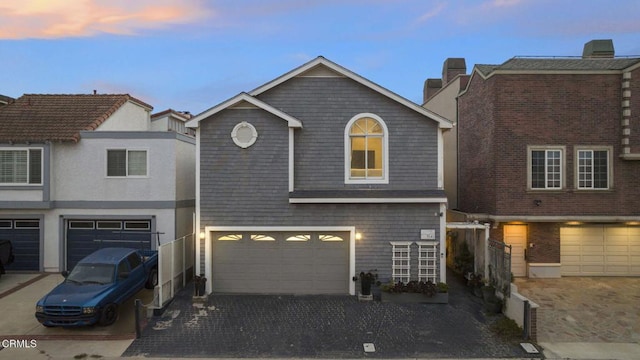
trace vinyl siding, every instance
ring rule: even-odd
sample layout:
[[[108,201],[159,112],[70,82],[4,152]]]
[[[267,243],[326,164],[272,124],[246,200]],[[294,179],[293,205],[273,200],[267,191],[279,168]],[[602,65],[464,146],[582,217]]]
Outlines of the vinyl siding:
[[[200,122],[201,157],[200,201],[201,227],[210,226],[353,226],[364,237],[356,242],[356,272],[377,269],[381,281],[387,281],[391,275],[391,241],[420,241],[420,229],[434,229],[439,240],[439,204],[289,204],[288,181],[288,153],[289,129],[285,121],[261,109],[228,109]],[[295,190],[337,190],[367,188],[379,188],[393,190],[422,190],[435,189],[437,185],[437,123],[424,117],[365,87],[344,78],[294,78],[260,95],[260,99],[302,121],[303,129],[295,129]],[[363,112],[375,113],[384,120],[389,130],[390,178],[389,185],[344,185],[344,127],[353,116]],[[232,127],[244,120],[255,126],[259,136],[254,145],[242,150],[232,142],[231,135]],[[417,278],[417,246],[412,247],[412,278]]]
[[[259,99],[303,121],[303,128],[295,132],[295,189],[305,190],[359,188],[410,189],[432,189],[437,187],[437,123],[364,86],[345,78],[325,78],[304,77],[292,79],[260,95]],[[362,113],[374,113],[383,119],[389,129],[389,184],[375,185],[344,184],[344,134],[347,123],[356,115]]]

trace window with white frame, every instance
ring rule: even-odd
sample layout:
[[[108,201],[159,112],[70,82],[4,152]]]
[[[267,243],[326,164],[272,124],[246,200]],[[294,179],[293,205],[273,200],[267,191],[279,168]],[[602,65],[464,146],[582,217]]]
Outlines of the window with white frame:
[[[147,176],[147,150],[109,149],[107,152],[107,177],[120,177],[143,176]]]
[[[545,190],[553,189],[557,190],[563,188],[564,175],[563,174],[563,166],[564,150],[561,148],[530,148],[529,153],[529,188]]]
[[[0,149],[0,184],[7,185],[42,185],[42,149],[38,148],[11,148],[9,149]]]
[[[609,189],[609,176],[610,172],[609,149],[577,149],[577,189]]]
[[[410,250],[411,242],[392,242],[392,278],[394,283],[401,282],[405,284],[409,282],[410,276]]]
[[[388,132],[384,122],[378,115],[367,113],[354,116],[348,123],[345,129],[345,183],[388,183]]]
[[[437,281],[437,246],[438,246],[436,242],[418,242],[418,280],[422,282],[430,282],[435,284]]]

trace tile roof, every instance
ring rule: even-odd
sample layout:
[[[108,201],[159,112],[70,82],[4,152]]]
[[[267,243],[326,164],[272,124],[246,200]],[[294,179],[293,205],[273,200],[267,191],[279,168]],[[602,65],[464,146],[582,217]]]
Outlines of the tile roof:
[[[94,130],[107,119],[126,102],[131,101],[150,110],[151,106],[126,94],[59,95],[25,94],[9,104],[0,107],[0,142],[5,142],[78,141],[80,131]]]
[[[592,71],[607,70],[620,71],[640,63],[640,58],[578,58],[519,58],[515,57],[506,61],[500,65],[476,65],[476,69],[485,75],[495,71],[503,70],[512,71]]]

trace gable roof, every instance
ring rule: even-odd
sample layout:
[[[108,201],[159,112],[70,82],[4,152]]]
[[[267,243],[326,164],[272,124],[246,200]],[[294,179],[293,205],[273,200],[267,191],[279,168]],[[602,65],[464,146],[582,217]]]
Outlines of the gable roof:
[[[127,102],[132,102],[150,111],[151,106],[126,94],[59,95],[25,94],[10,104],[0,107],[0,142],[27,142],[58,141],[65,142],[70,141],[77,142],[80,137],[80,131],[89,131],[94,130]]]
[[[319,55],[318,57],[297,68],[292,70],[277,78],[249,92],[250,96],[256,96],[285,82],[290,79],[312,70],[321,66],[325,67],[337,74],[346,77],[363,85],[403,105],[410,109],[415,111],[437,122],[440,128],[452,128],[452,123],[447,119],[435,113],[430,111],[415,103],[375,83],[335,63]]]
[[[238,105],[242,105],[243,101],[247,103],[251,106],[262,109],[279,117],[287,122],[289,127],[294,128],[302,128],[302,122],[298,119],[244,92],[243,92],[230,99],[199,114],[185,124],[186,126],[195,128],[199,126],[199,122],[225,109]]]

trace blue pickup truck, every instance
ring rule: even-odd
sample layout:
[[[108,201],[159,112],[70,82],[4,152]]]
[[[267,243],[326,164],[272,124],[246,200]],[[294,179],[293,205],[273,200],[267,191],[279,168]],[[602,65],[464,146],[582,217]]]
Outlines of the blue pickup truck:
[[[158,284],[158,255],[156,250],[139,250],[127,248],[103,248],[89,255],[80,261],[70,273],[64,272],[65,280],[37,302],[35,315],[38,321],[47,327],[58,326],[69,327],[91,325],[96,324],[106,326],[113,324],[118,319],[118,306],[145,287],[151,289]]]

